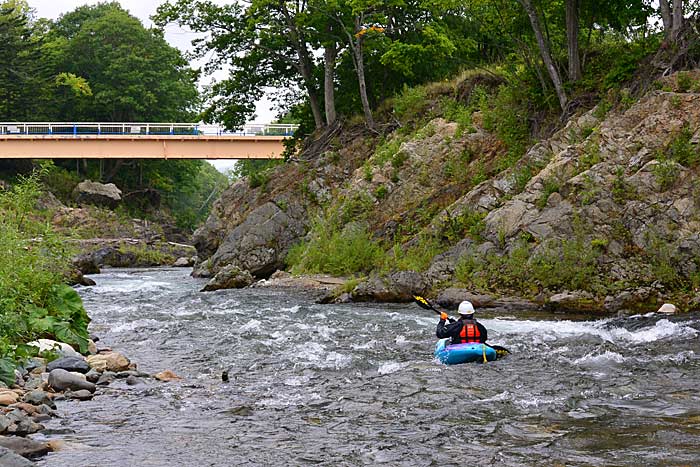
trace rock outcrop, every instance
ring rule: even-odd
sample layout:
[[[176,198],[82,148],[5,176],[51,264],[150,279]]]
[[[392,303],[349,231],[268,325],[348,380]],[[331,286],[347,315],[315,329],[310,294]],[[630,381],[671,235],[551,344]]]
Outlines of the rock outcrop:
[[[114,209],[122,200],[121,191],[114,183],[103,184],[98,182],[93,182],[89,180],[85,180],[77,185],[73,192],[73,197],[76,202],[81,205],[89,205],[102,206]]]

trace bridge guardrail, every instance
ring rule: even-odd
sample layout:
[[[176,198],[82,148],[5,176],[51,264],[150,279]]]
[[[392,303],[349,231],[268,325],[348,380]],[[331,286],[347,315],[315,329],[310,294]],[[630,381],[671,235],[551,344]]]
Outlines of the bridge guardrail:
[[[32,136],[39,135],[75,136],[79,137],[85,135],[119,135],[142,136],[182,135],[221,136],[292,136],[299,125],[287,124],[247,124],[238,131],[229,131],[218,125],[211,125],[187,123],[134,123],[100,122],[79,123],[65,122],[0,122],[0,135]]]

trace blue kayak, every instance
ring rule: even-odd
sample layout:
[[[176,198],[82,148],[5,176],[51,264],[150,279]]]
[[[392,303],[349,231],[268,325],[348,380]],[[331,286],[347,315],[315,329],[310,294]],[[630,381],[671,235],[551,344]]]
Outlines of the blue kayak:
[[[437,359],[441,362],[449,365],[454,364],[458,364],[470,362],[478,362],[483,363],[496,360],[498,357],[496,350],[487,345],[479,343],[472,343],[448,345],[449,338],[439,340],[436,344],[434,354]]]

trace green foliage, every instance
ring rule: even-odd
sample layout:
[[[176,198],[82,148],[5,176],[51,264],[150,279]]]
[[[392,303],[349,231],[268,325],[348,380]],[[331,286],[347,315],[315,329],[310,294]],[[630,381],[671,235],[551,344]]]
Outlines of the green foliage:
[[[515,187],[514,188],[515,193],[521,193],[525,188],[527,184],[531,179],[533,175],[532,170],[529,166],[525,165],[519,169],[515,171],[513,175]]]
[[[689,126],[684,126],[672,139],[664,152],[664,156],[669,159],[677,162],[687,167],[694,167],[700,164],[700,148],[692,142],[693,132]]]
[[[543,180],[543,189],[541,194],[536,204],[539,209],[543,209],[546,205],[550,195],[555,192],[558,192],[560,188],[560,183],[555,177]]]
[[[401,121],[405,121],[418,120],[421,115],[423,115],[429,103],[427,93],[427,88],[423,86],[418,86],[412,87],[404,86],[403,90],[400,94],[393,98],[393,110],[396,117]]]
[[[286,260],[287,265],[291,267],[291,271],[296,274],[315,273],[325,273],[340,276],[369,272],[377,266],[383,256],[383,251],[378,243],[372,239],[366,228],[355,224],[341,229],[336,226],[334,222],[329,222],[323,219],[317,219],[312,226],[310,240],[298,244],[291,248]]]
[[[521,83],[513,82],[513,84],[500,86],[496,94],[489,100],[482,103],[482,110],[484,126],[487,130],[495,132],[506,145],[509,152],[516,160],[524,154],[530,140],[530,130],[528,124],[529,111],[527,104],[531,97],[526,94],[527,90]]]
[[[653,165],[651,168],[652,173],[654,174],[662,192],[670,189],[677,179],[678,173],[678,168],[676,163],[673,159],[660,158],[657,164]]]
[[[480,240],[485,228],[485,221],[486,213],[469,209],[465,209],[462,213],[454,217],[448,217],[442,231],[442,236],[447,239],[450,243],[455,243],[463,239],[467,235],[476,240]]]
[[[3,253],[0,258],[0,379],[6,380],[7,370],[16,363],[34,354],[34,348],[25,346],[25,342],[43,337],[54,338],[74,345],[82,351],[87,351],[87,327],[89,320],[78,295],[73,289],[63,284],[63,274],[69,270],[70,251],[65,248],[65,242],[51,231],[47,224],[36,221],[33,215],[35,203],[41,191],[40,174],[35,173],[30,176],[21,179],[8,191],[0,192],[0,249]]]
[[[385,257],[384,271],[393,271],[397,270],[423,272],[429,267],[433,258],[446,250],[445,245],[438,238],[428,235],[419,235],[415,242],[411,242],[408,246],[399,244],[394,245],[391,250],[391,254]]]
[[[679,72],[677,76],[677,87],[680,92],[687,92],[691,90],[695,84],[691,73],[687,72]]]
[[[263,192],[270,180],[271,172],[274,168],[284,163],[283,161],[275,159],[270,160],[260,159],[245,159],[237,162],[232,174],[236,178],[240,178],[247,177],[251,188],[263,187]]]
[[[385,185],[381,185],[375,190],[374,195],[375,197],[380,200],[385,198],[388,194],[388,190]]]
[[[456,279],[463,284],[482,290],[498,290],[509,289],[527,296],[531,296],[545,289],[550,291],[571,290],[585,290],[599,293],[602,289],[602,283],[598,271],[597,262],[600,255],[600,245],[586,242],[584,238],[578,236],[572,239],[551,242],[548,246],[533,252],[525,240],[518,240],[505,255],[470,253],[460,258],[456,267],[455,274]]]
[[[380,167],[393,158],[399,153],[401,145],[404,141],[404,138],[400,136],[394,136],[387,140],[382,141],[375,150],[374,153],[370,159],[373,164]]]
[[[441,101],[441,106],[443,111],[443,115],[445,119],[456,122],[458,124],[455,136],[459,138],[464,132],[473,133],[475,130],[472,125],[472,114],[473,110],[469,107],[449,98],[443,98]]]

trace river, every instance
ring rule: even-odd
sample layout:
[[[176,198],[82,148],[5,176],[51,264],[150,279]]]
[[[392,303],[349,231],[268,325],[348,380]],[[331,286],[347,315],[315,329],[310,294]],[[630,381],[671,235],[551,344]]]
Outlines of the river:
[[[480,315],[480,321],[489,329],[489,342],[511,348],[511,356],[493,363],[444,366],[432,360],[436,316],[413,305],[358,304],[318,305],[302,292],[262,288],[199,293],[202,282],[190,278],[186,269],[144,269],[110,270],[92,277],[98,285],[79,290],[101,343],[127,355],[149,374],[170,368],[184,379],[166,384],[150,379],[130,387],[122,379],[99,391],[91,402],[58,402],[59,417],[49,422],[43,439],[61,439],[64,447],[38,462],[43,466],[101,466],[369,465],[562,465],[593,466],[628,465],[700,465],[700,318],[693,316],[667,318],[655,316],[594,320],[564,320],[552,315]],[[221,382],[222,371],[229,370],[230,382]]]

